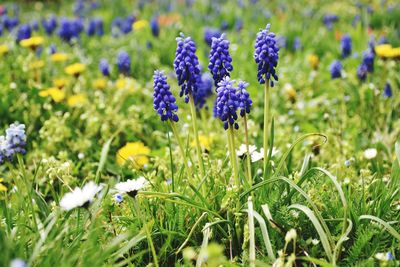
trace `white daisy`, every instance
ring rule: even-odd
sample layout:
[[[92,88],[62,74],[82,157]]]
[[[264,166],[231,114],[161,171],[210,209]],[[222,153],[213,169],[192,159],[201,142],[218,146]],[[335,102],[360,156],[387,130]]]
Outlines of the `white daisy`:
[[[240,157],[244,156],[247,152],[247,148],[246,144],[241,144],[239,148],[236,152],[238,157]],[[257,147],[253,145],[249,145],[249,149],[250,155],[257,150]]]
[[[372,159],[376,157],[377,155],[377,150],[374,148],[369,148],[365,150],[364,153],[364,157],[367,159]]]
[[[256,162],[263,159],[264,157],[264,149],[262,148],[261,147],[260,152],[258,152],[256,151],[252,153],[251,158],[252,162]],[[273,157],[277,154],[279,153],[279,149],[278,151],[275,147],[273,147],[271,157]]]
[[[82,189],[78,187],[73,190],[72,192],[66,193],[62,199],[61,198],[60,204],[61,208],[68,211],[74,208],[79,207],[84,207],[90,204],[93,200],[96,194],[100,191],[102,187],[96,184],[92,181],[89,181]]]
[[[144,177],[140,177],[136,180],[129,180],[125,182],[121,182],[117,184],[116,184],[115,188],[121,193],[126,193],[130,196],[134,198],[139,190],[140,190],[146,186],[148,182],[147,181]]]

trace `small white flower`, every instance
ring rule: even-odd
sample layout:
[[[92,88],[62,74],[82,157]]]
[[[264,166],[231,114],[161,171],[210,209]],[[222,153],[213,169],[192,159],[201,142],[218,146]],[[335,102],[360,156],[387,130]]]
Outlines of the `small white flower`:
[[[15,259],[13,259],[10,263],[10,267],[26,267],[28,266],[26,262],[24,260],[17,258]]]
[[[292,240],[296,239],[297,237],[297,233],[295,229],[290,229],[286,234],[285,238],[285,242],[288,243]]]
[[[256,162],[264,158],[264,149],[262,148],[261,147],[260,152],[254,151],[251,156],[251,160],[252,162]],[[273,147],[271,157],[273,157],[277,154],[279,153],[279,149],[278,151],[275,147]]]
[[[261,147],[260,152],[256,151],[252,153],[251,157],[251,161],[254,162],[256,162],[264,158],[264,149],[262,148]]]
[[[85,156],[85,154],[81,152],[78,154],[78,158],[81,159],[83,159]]]
[[[385,261],[385,262],[393,259],[393,256],[391,252],[387,252],[389,253],[377,253],[375,254],[375,258],[380,261]]]
[[[17,88],[17,84],[13,82],[11,83],[10,84],[10,88],[12,89],[16,89]]]
[[[312,239],[311,241],[313,245],[315,245],[319,244],[320,241],[317,239]]]
[[[121,182],[117,184],[116,184],[115,188],[121,193],[127,193],[129,196],[134,197],[136,196],[137,192],[143,188],[147,185],[147,181],[144,177],[140,177],[136,180],[129,180],[125,182]]]
[[[377,150],[374,148],[369,148],[365,150],[364,153],[364,157],[367,159],[372,159],[376,157],[377,155]]]
[[[240,157],[244,156],[247,152],[247,148],[246,144],[241,144],[239,148],[236,152],[238,157]],[[250,155],[257,150],[257,147],[253,145],[249,145],[249,149]]]
[[[63,198],[61,199],[60,204],[61,208],[68,211],[74,208],[79,207],[81,207],[90,204],[93,200],[96,194],[100,191],[102,187],[96,184],[92,181],[89,181],[82,189],[78,187],[77,187],[71,192],[65,194]]]

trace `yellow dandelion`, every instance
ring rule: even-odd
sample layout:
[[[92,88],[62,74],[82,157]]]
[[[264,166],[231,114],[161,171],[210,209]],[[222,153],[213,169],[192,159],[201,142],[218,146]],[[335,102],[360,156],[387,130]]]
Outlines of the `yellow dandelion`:
[[[85,94],[79,93],[80,94],[73,95],[68,98],[67,103],[69,106],[74,107],[79,106],[87,102],[87,98]]]
[[[400,58],[400,47],[396,47],[398,48],[392,48],[390,52],[390,58]]]
[[[307,59],[311,67],[315,70],[317,70],[319,65],[319,60],[318,56],[314,54],[309,54],[311,55],[308,55]]]
[[[64,53],[55,53],[51,55],[51,61],[56,62],[63,62],[67,60],[68,60],[68,55]]]
[[[381,44],[383,45],[379,45],[375,46],[375,53],[380,57],[385,58],[390,57],[391,52],[392,48],[393,47],[389,44]]]
[[[0,178],[0,192],[6,192],[7,191],[7,187],[1,183],[5,180],[2,178]]]
[[[34,61],[30,63],[30,68],[33,69],[39,69],[44,67],[44,61],[42,60],[37,60],[39,61]]]
[[[116,160],[118,164],[118,165],[122,166],[126,164],[127,163],[132,166],[136,169],[140,169],[150,162],[149,161],[148,155],[150,154],[151,150],[141,142],[128,142],[126,145],[119,149],[116,155]]]
[[[56,87],[61,89],[62,88],[65,86],[66,86],[67,82],[67,80],[63,78],[57,78],[53,80],[53,85]]]
[[[125,89],[129,90],[134,91],[136,83],[136,81],[134,79],[121,76],[116,82],[116,84],[115,84],[117,89]]]
[[[297,101],[296,100],[297,95],[296,91],[293,87],[292,84],[288,83],[287,82],[284,86],[284,91],[289,100],[293,103]]]
[[[65,68],[65,72],[70,75],[77,76],[78,76],[85,71],[86,67],[84,64],[79,63],[75,63],[71,65],[70,65]]]
[[[65,99],[65,93],[64,91],[60,89],[55,87],[51,87],[51,88],[44,90],[43,90],[39,92],[39,96],[44,97],[48,97],[50,96],[53,100],[54,102],[58,103]]]
[[[32,37],[27,39],[21,40],[20,45],[23,47],[32,48],[30,49],[35,49],[42,44],[43,44],[44,40],[42,37],[36,36],[37,37]]]
[[[205,135],[199,135],[199,142],[202,149],[203,150],[211,151],[210,150],[213,143],[213,138]],[[195,147],[196,145],[195,141],[194,140],[191,144],[192,147]]]
[[[96,89],[103,89],[105,88],[107,84],[107,80],[105,79],[97,79],[93,81],[93,87]]]
[[[124,78],[120,78],[116,81],[116,85],[117,89],[121,89],[125,88],[126,83],[126,79]]]
[[[9,52],[9,47],[6,45],[0,45],[0,55],[3,55]]]
[[[134,22],[132,26],[134,31],[137,31],[148,26],[149,24],[147,20],[139,20],[135,22]]]

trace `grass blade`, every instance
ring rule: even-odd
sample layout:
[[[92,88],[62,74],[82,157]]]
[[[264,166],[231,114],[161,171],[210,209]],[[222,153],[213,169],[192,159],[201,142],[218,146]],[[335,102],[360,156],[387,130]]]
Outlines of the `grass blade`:
[[[289,209],[297,209],[301,211],[306,214],[306,215],[310,220],[314,226],[320,238],[321,242],[326,254],[330,261],[332,261],[333,257],[332,253],[332,249],[328,240],[328,238],[327,234],[323,229],[320,222],[317,218],[312,210],[307,207],[303,205],[298,204],[294,204],[290,206],[289,205]]]

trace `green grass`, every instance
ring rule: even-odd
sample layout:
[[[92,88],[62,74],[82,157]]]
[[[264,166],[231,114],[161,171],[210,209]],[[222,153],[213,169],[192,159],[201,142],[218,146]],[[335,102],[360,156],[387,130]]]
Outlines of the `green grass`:
[[[45,66],[34,72],[29,66],[36,56],[31,51],[16,44],[13,35],[4,30],[0,43],[8,46],[11,50],[0,58],[0,135],[14,120],[26,124],[27,154],[0,166],[0,177],[8,191],[0,191],[0,266],[9,266],[11,260],[21,258],[31,266],[166,266],[268,266],[280,261],[292,266],[398,266],[400,254],[400,146],[397,142],[400,134],[400,74],[399,59],[375,59],[375,70],[363,84],[357,80],[356,70],[371,37],[384,35],[394,47],[399,46],[398,23],[400,19],[398,2],[390,1],[381,7],[380,1],[373,1],[374,12],[370,14],[349,1],[271,1],[245,2],[245,7],[238,7],[237,1],[197,1],[189,8],[181,1],[173,2],[172,13],[181,15],[178,22],[161,28],[160,37],[154,37],[148,27],[116,38],[110,34],[111,21],[117,16],[128,16],[133,10],[138,18],[148,20],[155,14],[170,15],[165,0],[142,6],[136,1],[102,1],[99,8],[88,12],[85,17],[101,16],[105,21],[105,36],[89,37],[83,32],[78,43],[71,45],[61,41],[58,36],[46,36],[42,28],[33,34],[44,37],[43,51],[37,60],[42,60]],[[207,72],[209,46],[203,41],[204,27],[219,28],[222,22],[229,24],[226,32],[234,67],[231,78],[247,80],[253,104],[251,113],[247,115],[249,143],[263,148],[264,86],[257,83],[257,67],[253,58],[255,36],[269,22],[274,33],[287,38],[287,47],[281,49],[278,67],[279,82],[270,91],[269,163],[265,173],[263,160],[251,163],[251,180],[248,176],[246,157],[238,159],[238,182],[229,149],[232,143],[221,122],[212,116],[214,96],[207,100],[208,108],[197,112],[196,127],[200,137],[210,142],[198,158],[190,106],[178,97],[180,89],[172,74],[178,32],[194,38],[203,72]],[[179,122],[172,125],[160,120],[152,105],[153,73],[157,69],[165,70],[173,93],[177,98]],[[89,207],[65,211],[60,208],[59,201],[72,188],[81,187],[89,181],[102,184],[103,188]],[[42,4],[20,3],[20,21],[27,22],[53,14],[72,17],[72,2],[51,2]],[[132,164],[117,165],[116,154],[127,142],[141,142],[151,149],[146,166],[135,169]],[[68,94],[85,93],[87,101],[76,107],[39,96],[39,91],[52,87],[54,78],[63,78],[68,82],[64,89]],[[334,59],[340,59],[340,41],[335,37],[339,32],[351,34],[353,44],[353,55],[342,61],[345,77],[331,81],[329,66]],[[115,183],[144,176],[149,183],[134,199],[126,195],[121,203],[114,202]],[[122,50],[128,51],[132,61],[131,81],[134,88],[116,89],[116,82],[119,78],[115,64],[117,53]],[[102,77],[97,65],[102,57],[108,59],[113,69],[106,88],[100,90],[93,87],[93,81]],[[86,63],[86,71],[77,78],[65,75],[64,67],[75,62]],[[67,62],[54,63],[46,51],[50,44],[56,44],[57,51],[69,54]],[[334,13],[341,17],[330,32],[321,22],[325,13]],[[239,130],[233,130],[236,150],[246,141],[242,117]],[[317,54],[320,62],[317,70],[312,69],[307,59],[309,54]],[[389,81],[394,92],[391,98],[383,98],[383,87]],[[291,46],[296,36],[300,37],[303,49],[295,52]],[[369,160],[363,155],[367,148],[376,148],[377,156]],[[284,85],[291,84],[297,94],[291,102]],[[376,253],[391,253],[393,259],[389,261],[377,260]],[[364,23],[353,27],[351,21],[359,13]],[[243,22],[243,29],[237,32],[233,26],[239,17]],[[285,241],[286,233],[295,228],[296,237]],[[392,14],[386,10],[390,4],[396,5]],[[272,146],[279,150],[278,155],[271,156]],[[9,15],[13,13],[11,2],[7,4]],[[204,175],[200,165],[204,163]]]

